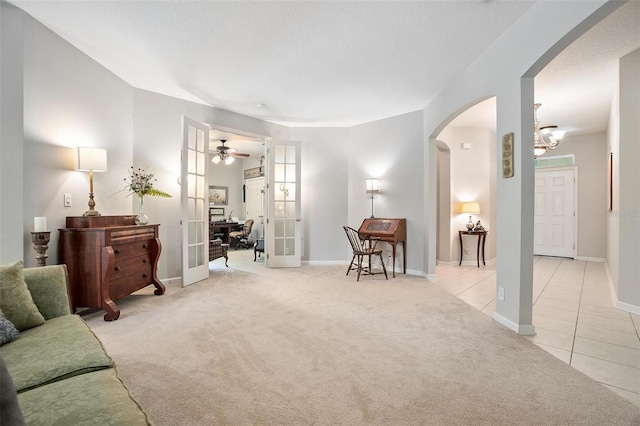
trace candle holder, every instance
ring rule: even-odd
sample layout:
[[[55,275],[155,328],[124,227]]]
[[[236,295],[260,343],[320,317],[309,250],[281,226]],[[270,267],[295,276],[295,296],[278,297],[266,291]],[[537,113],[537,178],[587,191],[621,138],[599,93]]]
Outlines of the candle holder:
[[[50,240],[50,231],[44,231],[40,232],[31,232],[32,240],[36,254],[37,267],[46,266],[46,260],[49,255],[45,254],[48,249],[48,244]]]

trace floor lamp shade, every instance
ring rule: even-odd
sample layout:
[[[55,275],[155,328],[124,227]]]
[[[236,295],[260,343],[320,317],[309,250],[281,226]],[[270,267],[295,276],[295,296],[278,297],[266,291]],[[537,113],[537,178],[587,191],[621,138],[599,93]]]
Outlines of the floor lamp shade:
[[[89,208],[84,214],[84,216],[100,216],[100,213],[94,209],[95,206],[93,184],[93,172],[107,172],[107,153],[106,149],[76,147],[78,148],[74,148],[74,166],[76,171],[89,171],[90,185],[89,200],[88,204]]]

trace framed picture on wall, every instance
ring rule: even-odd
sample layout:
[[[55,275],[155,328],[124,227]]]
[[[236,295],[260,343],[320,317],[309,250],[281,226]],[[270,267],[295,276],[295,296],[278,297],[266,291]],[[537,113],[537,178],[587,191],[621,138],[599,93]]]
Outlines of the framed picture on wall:
[[[210,216],[224,216],[225,209],[221,207],[210,207]]]
[[[224,186],[209,186],[209,204],[214,206],[219,205],[227,206],[228,202],[228,187]]]

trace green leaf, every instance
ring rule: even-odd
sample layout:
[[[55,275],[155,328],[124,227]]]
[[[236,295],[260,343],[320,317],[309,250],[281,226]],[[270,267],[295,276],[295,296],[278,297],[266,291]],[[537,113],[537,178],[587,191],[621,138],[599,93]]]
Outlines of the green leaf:
[[[154,188],[149,188],[151,189],[148,189],[145,195],[161,197],[165,198],[169,198],[173,197],[169,194],[165,192]]]

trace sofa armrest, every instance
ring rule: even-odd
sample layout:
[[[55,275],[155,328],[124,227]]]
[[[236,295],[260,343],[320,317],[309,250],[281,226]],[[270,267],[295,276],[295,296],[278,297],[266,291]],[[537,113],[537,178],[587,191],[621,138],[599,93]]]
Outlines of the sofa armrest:
[[[51,265],[51,266],[24,268],[24,274],[25,282],[38,309],[45,319],[47,320],[61,316],[71,314],[69,286],[68,274],[66,265]]]

